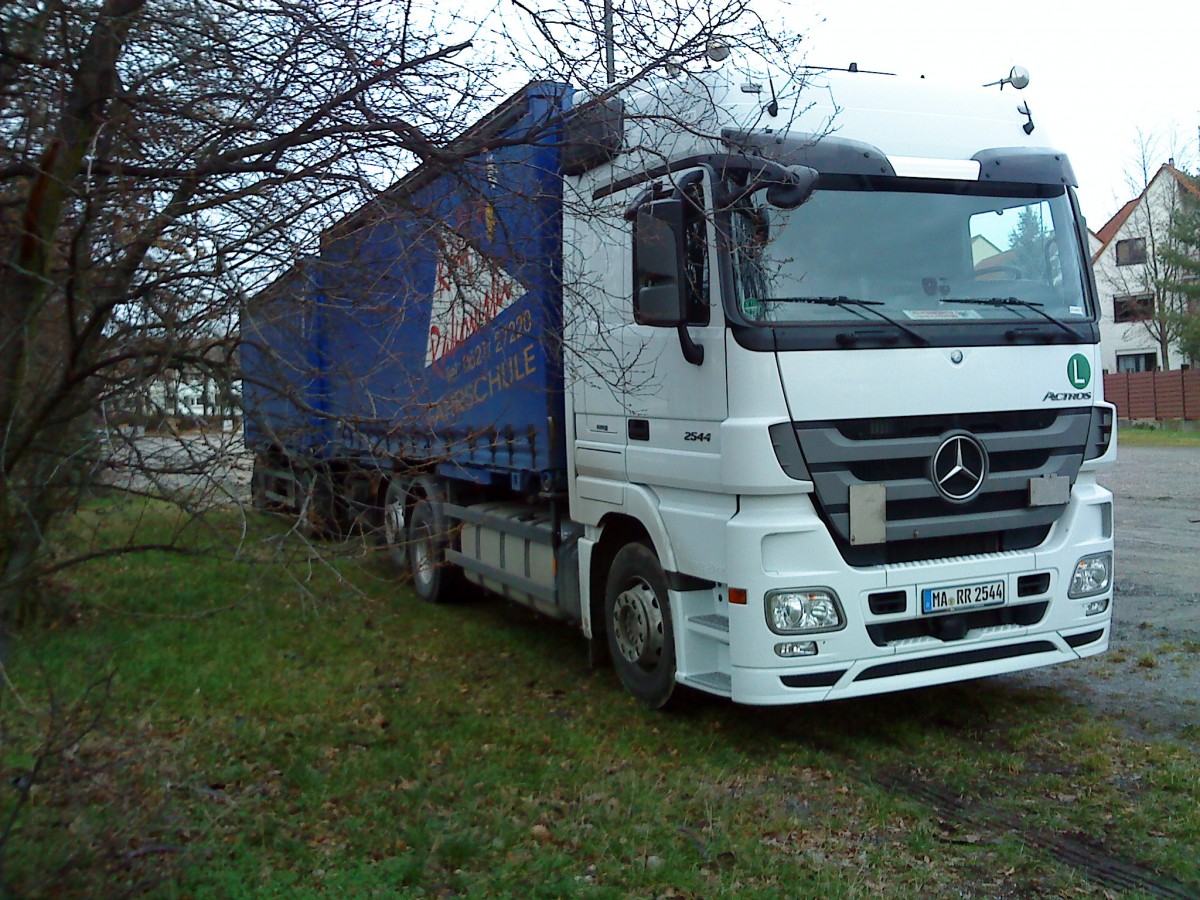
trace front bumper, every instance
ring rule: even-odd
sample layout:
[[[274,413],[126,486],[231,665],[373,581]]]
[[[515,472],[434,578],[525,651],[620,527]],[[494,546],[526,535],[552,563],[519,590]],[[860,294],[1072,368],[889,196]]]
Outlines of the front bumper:
[[[766,705],[803,703],[888,692],[994,675],[1069,661],[1103,652],[1108,648],[1112,610],[1111,580],[1107,594],[1080,599],[1068,598],[1069,579],[1078,558],[1112,550],[1112,496],[1088,473],[1081,473],[1067,508],[1041,546],[1028,550],[861,568],[847,567],[807,498],[747,497],[727,529],[728,560],[742,562],[730,566],[729,585],[746,588],[748,603],[729,606],[729,694],[735,702]],[[841,600],[847,627],[835,632],[783,637],[771,631],[766,622],[762,599],[769,590],[831,586]],[[962,584],[1003,578],[1007,582],[1005,616],[950,613],[964,618],[949,638],[920,631],[928,619],[917,610],[921,586]],[[812,640],[817,654],[800,659],[780,659],[774,647],[785,640]],[[906,598],[902,609],[881,613],[872,610],[871,597],[882,592]],[[1088,601],[1108,599],[1104,612],[1087,615]]]

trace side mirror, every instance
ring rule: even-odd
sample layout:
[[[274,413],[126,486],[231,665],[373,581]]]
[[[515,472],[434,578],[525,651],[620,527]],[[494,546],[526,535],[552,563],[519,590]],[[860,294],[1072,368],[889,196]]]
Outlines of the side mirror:
[[[787,170],[789,178],[785,181],[771,183],[767,188],[766,197],[768,203],[777,208],[787,210],[795,209],[804,203],[814,191],[819,174],[815,169],[803,166],[790,166]]]
[[[637,324],[661,327],[676,327],[687,322],[684,287],[684,203],[676,198],[646,204],[637,210],[635,226],[634,267],[634,317]]]

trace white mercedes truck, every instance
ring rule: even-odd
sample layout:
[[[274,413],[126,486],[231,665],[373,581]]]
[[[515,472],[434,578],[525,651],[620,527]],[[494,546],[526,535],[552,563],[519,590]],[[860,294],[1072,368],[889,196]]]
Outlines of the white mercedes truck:
[[[421,248],[400,233],[385,265],[338,251],[389,220],[384,209],[331,236],[321,258],[341,275],[305,276],[328,309],[325,356],[363,359],[363,345],[346,336],[356,305],[378,318],[380,303],[346,299],[345,274],[374,266],[373,285],[405,258],[403,284],[386,292],[416,333],[402,393],[421,399],[393,415],[354,406],[367,376],[347,377],[344,403],[331,369],[322,394],[304,407],[327,411],[330,438],[300,448],[247,424],[247,440],[260,456],[262,496],[274,496],[272,478],[306,453],[330,495],[378,508],[382,529],[425,600],[448,600],[468,581],[576,624],[637,698],[662,707],[680,684],[750,704],[794,704],[914,688],[1070,661],[1108,648],[1113,592],[1113,501],[1095,475],[1115,459],[1114,408],[1102,400],[1097,299],[1072,168],[1011,84],[966,91],[866,72],[804,69],[755,75],[724,68],[674,77],[587,102],[563,85],[535,86],[476,132],[508,136],[484,151],[452,236]],[[442,172],[398,185],[411,210],[421,192],[453,196]],[[537,169],[536,211],[530,213],[529,178],[507,175],[517,165]],[[249,373],[248,400],[271,379]],[[514,426],[505,422],[537,397],[531,413]]]

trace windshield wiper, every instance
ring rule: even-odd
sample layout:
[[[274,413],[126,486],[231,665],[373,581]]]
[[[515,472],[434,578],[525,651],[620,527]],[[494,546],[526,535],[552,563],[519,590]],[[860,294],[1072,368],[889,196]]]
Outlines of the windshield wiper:
[[[800,303],[837,307],[850,311],[863,309],[875,315],[882,321],[899,329],[908,335],[919,345],[929,345],[929,340],[919,332],[883,313],[877,307],[885,305],[882,301],[870,301],[839,295],[841,296],[803,296],[766,298],[765,302]],[[853,332],[839,333],[837,337],[838,343],[849,346],[859,341],[859,333]]]
[[[1043,304],[1023,300],[1011,297],[974,298],[942,298],[941,302],[946,303],[980,305],[1011,308],[1016,307],[1029,309],[1047,321],[1057,326],[1073,338],[1078,338],[1077,334],[1065,323],[1046,312],[1043,308]]]

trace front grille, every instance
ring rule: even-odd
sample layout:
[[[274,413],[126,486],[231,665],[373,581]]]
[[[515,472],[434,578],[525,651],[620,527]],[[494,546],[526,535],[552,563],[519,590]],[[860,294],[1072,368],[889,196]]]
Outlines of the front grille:
[[[847,563],[860,566],[1023,549],[1039,545],[1066,506],[1029,506],[1030,479],[1049,475],[1067,477],[1073,485],[1087,449],[1092,415],[1091,408],[1075,408],[793,423],[793,427],[808,475],[814,482],[816,507],[829,526]],[[932,458],[948,435],[963,431],[977,438],[987,451],[989,466],[982,488],[966,502],[953,502],[940,495],[929,472]],[[849,498],[851,484],[884,484],[886,491],[886,543],[874,545],[850,545]]]
[[[1011,625],[1030,626],[1043,621],[1049,604],[1044,601],[974,611],[872,624],[867,625],[868,634],[875,646],[884,647],[896,642],[928,637],[933,637],[944,641],[960,639],[968,634],[971,630]]]

